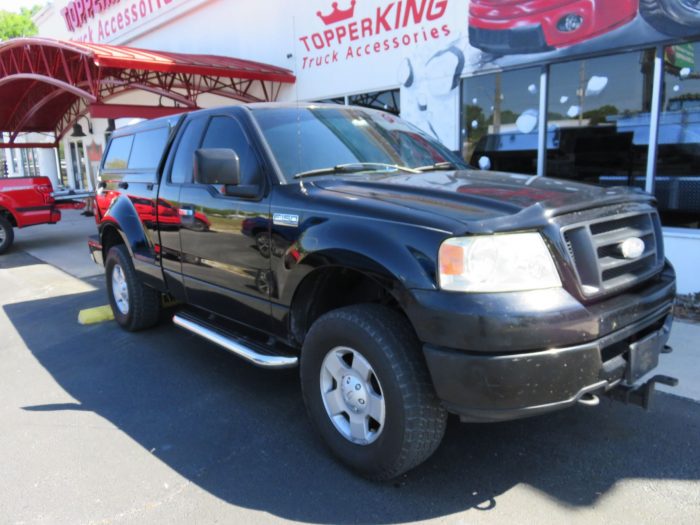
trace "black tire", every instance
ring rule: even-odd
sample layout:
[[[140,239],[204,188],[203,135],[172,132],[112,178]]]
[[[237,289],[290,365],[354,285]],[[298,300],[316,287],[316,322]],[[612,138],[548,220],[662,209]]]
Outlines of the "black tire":
[[[700,1],[696,7],[692,7],[693,0],[640,0],[640,11],[643,18],[653,27],[658,31],[667,35],[679,37],[690,36],[700,28]]]
[[[107,255],[105,265],[107,291],[114,318],[121,327],[129,331],[136,331],[152,327],[158,323],[161,309],[161,296],[159,292],[143,284],[136,273],[129,253],[125,245],[118,245],[111,248]],[[115,277],[115,268],[118,264],[121,269],[128,293],[127,310],[123,312],[117,304],[113,284]]]
[[[0,215],[0,254],[2,254],[8,250],[12,244],[14,239],[14,232],[12,224],[7,220],[4,216]]]
[[[364,304],[341,308],[325,314],[314,323],[304,341],[301,357],[301,385],[306,408],[317,430],[334,455],[351,468],[369,479],[386,480],[394,478],[417,466],[433,454],[441,442],[445,431],[447,415],[434,391],[419,342],[407,320],[397,312],[379,305]],[[344,436],[331,420],[321,393],[321,372],[325,357],[337,347],[348,347],[360,353],[371,366],[378,382],[385,405],[383,428],[374,441],[367,444],[356,444]]]
[[[191,229],[197,232],[204,232],[208,231],[209,228],[207,224],[203,221],[199,219],[195,218]]]

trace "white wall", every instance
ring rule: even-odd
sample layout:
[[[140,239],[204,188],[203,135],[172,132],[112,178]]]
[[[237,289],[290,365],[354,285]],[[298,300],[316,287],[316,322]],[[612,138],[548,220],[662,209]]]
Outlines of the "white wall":
[[[94,41],[160,50],[233,56],[289,68],[297,75],[297,83],[282,90],[279,100],[312,100],[389,89],[401,89],[402,115],[454,149],[459,148],[459,95],[455,80],[462,72],[466,56],[473,52],[466,38],[467,2],[463,0],[415,0],[416,10],[406,11],[409,1],[357,0],[350,18],[327,25],[318,14],[327,15],[332,12],[332,2],[328,0],[307,0],[303,2],[280,0],[151,0],[152,5],[158,4],[162,6],[139,22],[103,40],[97,39],[99,27],[141,0],[125,0],[91,19],[81,29],[70,32],[59,13],[69,0],[57,0],[35,19],[41,35],[65,39],[92,36]],[[351,0],[338,0],[339,9],[351,8]]]
[[[684,294],[700,292],[700,233],[696,230],[686,230],[679,228],[664,228],[664,239],[666,255],[675,268],[677,276],[677,283],[678,293]]]

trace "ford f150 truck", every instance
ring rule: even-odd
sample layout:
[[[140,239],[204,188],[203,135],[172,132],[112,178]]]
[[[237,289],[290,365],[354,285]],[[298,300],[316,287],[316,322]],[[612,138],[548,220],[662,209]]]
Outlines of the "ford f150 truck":
[[[456,155],[414,127],[387,113],[345,106],[252,104],[148,121],[113,133],[104,156],[96,208],[99,233],[88,241],[94,260],[105,265],[108,297],[117,323],[131,332],[157,324],[163,304],[179,303],[173,322],[257,365],[273,369],[299,366],[303,396],[310,418],[331,451],[353,469],[372,479],[394,478],[428,458],[441,442],[449,411],[465,421],[500,421],[539,414],[580,403],[594,406],[602,394],[646,406],[656,382],[675,382],[664,375],[644,380],[666,350],[675,293],[675,273],[664,257],[661,228],[652,196],[632,189],[598,187],[545,178],[470,170]]]
[[[56,224],[61,218],[61,208],[70,208],[83,207],[84,203],[69,201],[58,203],[53,196],[53,188],[49,177],[13,177],[9,178],[0,178],[0,254],[6,252],[12,244],[14,239],[14,228],[22,228],[42,224]]]

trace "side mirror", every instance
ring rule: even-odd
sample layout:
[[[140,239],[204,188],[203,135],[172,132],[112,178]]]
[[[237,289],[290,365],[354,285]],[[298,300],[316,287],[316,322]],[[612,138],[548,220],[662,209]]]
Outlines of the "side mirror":
[[[194,181],[201,184],[235,186],[240,183],[240,161],[238,156],[234,150],[223,148],[213,148],[209,149],[199,149],[195,151],[194,160]]]

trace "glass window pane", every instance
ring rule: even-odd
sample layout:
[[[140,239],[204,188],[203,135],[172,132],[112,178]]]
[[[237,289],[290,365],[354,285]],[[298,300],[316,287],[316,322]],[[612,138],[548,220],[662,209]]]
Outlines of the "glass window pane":
[[[285,177],[292,182],[295,174],[312,170],[326,169],[345,164],[374,163],[414,167],[431,166],[436,163],[449,162],[461,167],[461,161],[457,156],[413,126],[386,112],[375,112],[359,108],[338,106],[326,108],[254,108],[253,113]]]
[[[381,91],[348,96],[348,104],[382,110],[396,115],[400,115],[400,91],[397,89],[393,90]]]
[[[127,167],[133,140],[133,135],[129,135],[114,139],[110,144],[104,163],[104,169],[126,169]],[[77,161],[77,155],[73,154],[72,159],[75,173],[75,165]],[[75,148],[72,144],[70,148]]]
[[[187,123],[187,128],[185,129],[177,147],[177,151],[172,165],[170,181],[174,183],[186,183],[192,181],[194,151],[198,149],[207,120],[201,117],[194,119]]]
[[[658,151],[655,188],[663,225],[696,228],[700,227],[700,69],[696,62],[700,57],[700,42],[670,46],[665,49],[662,109],[659,126]]]
[[[131,155],[129,159],[129,169],[153,169],[157,167],[161,159],[169,133],[168,128],[160,128],[135,134]]]
[[[201,148],[229,148],[234,150],[239,155],[240,167],[241,185],[247,185],[258,183],[261,181],[261,171],[256,154],[252,147],[239,123],[231,117],[214,117],[211,120],[202,144]]]
[[[462,122],[463,156],[466,161],[475,167],[520,173],[533,174],[537,173],[537,157],[539,105],[539,88],[540,68],[529,68],[525,69],[480,76],[465,79],[462,84]]]
[[[578,60],[551,66],[549,79],[547,175],[607,186],[626,185],[645,187],[653,78],[654,49],[589,59]]]

